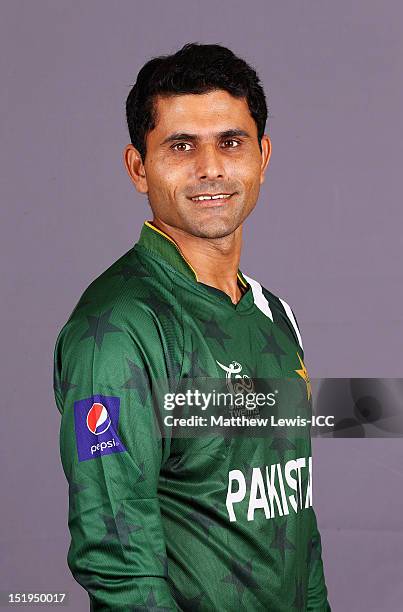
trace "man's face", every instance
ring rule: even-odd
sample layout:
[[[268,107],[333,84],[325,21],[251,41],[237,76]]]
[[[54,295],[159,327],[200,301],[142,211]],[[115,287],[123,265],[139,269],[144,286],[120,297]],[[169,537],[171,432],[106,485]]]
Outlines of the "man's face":
[[[219,238],[233,233],[243,222],[255,207],[270,155],[270,140],[266,135],[262,141],[262,153],[259,148],[256,125],[251,115],[245,98],[238,99],[221,89],[205,94],[189,94],[166,97],[158,96],[155,101],[157,116],[157,126],[148,133],[146,141],[147,152],[144,164],[145,177],[140,190],[147,194],[155,218],[195,236],[207,238]],[[219,194],[230,196],[222,199],[195,200],[196,196]]]

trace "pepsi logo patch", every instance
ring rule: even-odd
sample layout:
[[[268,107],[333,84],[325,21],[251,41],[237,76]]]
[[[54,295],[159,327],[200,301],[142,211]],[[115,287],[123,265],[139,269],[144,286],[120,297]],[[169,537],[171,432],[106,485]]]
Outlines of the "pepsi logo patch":
[[[115,396],[94,395],[87,398],[74,402],[74,414],[78,459],[82,461],[113,453],[126,451],[118,435],[118,426],[120,406],[120,398]]]

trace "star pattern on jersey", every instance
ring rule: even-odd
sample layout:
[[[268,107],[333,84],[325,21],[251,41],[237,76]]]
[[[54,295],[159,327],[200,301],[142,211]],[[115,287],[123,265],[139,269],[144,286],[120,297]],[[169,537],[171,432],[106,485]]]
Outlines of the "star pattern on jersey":
[[[302,579],[296,581],[295,592],[295,597],[292,605],[295,608],[300,612],[304,612],[305,610],[305,596]]]
[[[239,600],[241,600],[243,593],[246,588],[251,589],[260,589],[260,587],[253,577],[252,574],[252,562],[248,561],[244,563],[233,560],[231,562],[231,572],[221,580],[223,582],[234,585],[238,594]]]
[[[114,272],[111,276],[118,276],[122,277],[126,281],[132,278],[142,278],[149,277],[150,273],[140,264],[134,265],[126,263],[121,265],[120,269]]]
[[[186,514],[186,517],[190,519],[202,527],[202,528],[209,537],[209,532],[210,528],[214,526],[215,522],[205,514],[196,510],[192,510],[192,511]],[[191,502],[194,504],[198,501],[191,497]],[[210,508],[211,511],[214,508]]]
[[[281,347],[276,340],[273,332],[269,333],[260,329],[259,330],[260,332],[266,344],[265,344],[261,350],[262,353],[268,353],[272,355],[276,361],[281,371],[281,356],[288,354]]]
[[[190,379],[201,377],[208,377],[208,372],[201,367],[200,362],[199,349],[194,349],[196,350],[190,352],[186,351],[187,358],[189,359],[189,373],[183,377],[187,378],[192,378]]]
[[[146,299],[146,303],[159,317],[164,316],[172,316],[172,307],[168,301],[161,299],[153,293],[149,293]]]
[[[137,465],[139,466],[137,466],[140,471],[140,473],[136,482],[138,483],[146,480],[145,471],[145,463],[143,460],[142,462]]]
[[[222,330],[215,319],[213,317],[208,320],[201,321],[204,325],[204,335],[206,338],[210,338],[215,340],[224,351],[225,347],[224,340],[231,340],[231,337]]]
[[[286,451],[291,450],[295,450],[295,445],[282,434],[278,432],[273,439],[269,447],[272,450],[276,450],[280,458],[281,462],[284,462],[285,455]]]
[[[132,612],[171,612],[171,608],[163,606],[159,606],[158,604],[152,588],[151,589],[144,606],[135,606],[132,608]]]
[[[154,553],[155,555],[163,566],[164,576],[167,577],[168,577],[168,558],[166,555],[159,553]]]
[[[76,496],[83,491],[89,488],[88,485],[83,484],[78,482],[79,481],[70,480],[69,483],[69,499],[70,509],[71,511],[75,511],[77,506],[77,498]]]
[[[67,392],[72,389],[77,387],[77,385],[72,383],[65,378],[62,380],[56,376],[55,375],[53,385],[56,393],[60,393],[63,399],[64,399]]]
[[[307,393],[307,399],[309,400],[311,396],[311,384],[308,372],[305,365],[302,360],[298,352],[297,351],[297,355],[302,368],[298,369],[293,370],[300,376],[301,376],[306,383]]]
[[[226,456],[230,450],[234,440],[234,438],[229,436],[223,435],[223,442],[225,453]]]
[[[88,328],[81,337],[80,340],[90,337],[94,338],[95,342],[99,349],[101,348],[104,338],[107,333],[111,333],[122,332],[123,330],[113,324],[109,321],[113,308],[111,308],[98,316],[90,315],[86,315],[88,324]]]
[[[75,311],[81,310],[83,308],[88,305],[92,304],[92,301],[90,300],[81,300],[81,298],[75,308]]]
[[[170,581],[170,587],[172,590],[175,602],[179,604],[181,610],[190,610],[193,612],[200,612],[201,610],[202,599],[205,595],[203,593],[190,597],[186,596],[180,592],[178,588]]]
[[[169,380],[170,384],[171,384],[175,387],[177,383],[177,379],[179,378],[181,370],[181,364],[170,356],[168,356],[167,359],[167,368]]]
[[[140,399],[142,407],[144,405],[150,392],[149,379],[146,368],[140,367],[133,361],[126,357],[130,371],[130,378],[123,384],[121,388],[129,389],[132,390],[132,389],[136,390]]]
[[[82,585],[84,589],[90,592],[100,587],[99,581],[96,576],[92,573],[88,574],[81,572],[76,572],[74,576],[78,583]]]
[[[321,559],[321,554],[319,538],[317,536],[313,536],[308,542],[307,547],[307,555],[306,562],[309,567],[314,561]]]
[[[142,529],[142,527],[134,524],[130,524],[126,521],[123,506],[121,507],[115,516],[114,515],[102,514],[100,515],[105,525],[107,532],[102,541],[104,544],[116,540],[125,546],[129,545],[129,537],[131,533],[136,532]]]
[[[283,566],[285,561],[285,556],[286,550],[290,550],[295,551],[295,546],[286,536],[287,521],[284,521],[282,525],[275,524],[274,527],[275,533],[272,541],[269,548],[277,549],[279,552],[282,560]]]

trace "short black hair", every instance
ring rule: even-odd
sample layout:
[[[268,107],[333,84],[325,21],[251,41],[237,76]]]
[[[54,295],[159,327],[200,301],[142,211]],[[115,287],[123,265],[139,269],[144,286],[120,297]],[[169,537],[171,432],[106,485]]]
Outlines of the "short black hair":
[[[146,152],[146,134],[156,126],[157,119],[154,102],[156,95],[166,96],[186,94],[200,94],[220,89],[225,90],[235,97],[246,98],[251,115],[256,123],[260,150],[268,113],[265,95],[256,71],[244,60],[238,57],[229,49],[218,44],[202,44],[193,42],[186,44],[174,54],[155,57],[147,62],[138,73],[136,82],[129,93],[126,102],[126,116],[130,138],[133,145],[140,153],[144,163]]]

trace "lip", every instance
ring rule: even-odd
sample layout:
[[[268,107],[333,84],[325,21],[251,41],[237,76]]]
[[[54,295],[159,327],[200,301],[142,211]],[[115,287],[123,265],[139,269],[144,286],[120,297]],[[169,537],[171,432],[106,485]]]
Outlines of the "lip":
[[[208,208],[222,207],[223,206],[228,202],[230,201],[232,197],[237,193],[235,192],[231,194],[230,194],[228,198],[223,199],[209,200],[193,201],[191,197],[189,198],[188,198],[191,202],[199,207]],[[207,194],[198,194],[199,196],[204,195],[219,195],[218,193],[216,194],[209,194],[205,193]],[[220,193],[224,193],[226,192],[222,192]],[[195,197],[197,196],[192,196]]]

